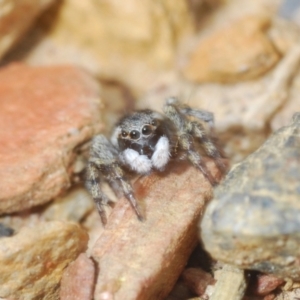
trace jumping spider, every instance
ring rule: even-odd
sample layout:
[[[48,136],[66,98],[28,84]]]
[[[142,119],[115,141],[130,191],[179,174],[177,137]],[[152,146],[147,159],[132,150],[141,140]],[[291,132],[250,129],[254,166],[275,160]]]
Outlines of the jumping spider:
[[[199,120],[206,122],[211,126],[213,125],[213,115],[209,112],[201,110],[196,110],[182,104],[175,98],[168,98],[164,106],[164,115],[148,109],[136,111],[122,118],[116,126],[109,141],[104,135],[99,135],[95,136],[92,142],[89,159],[87,167],[87,174],[86,187],[91,194],[96,204],[103,224],[107,222],[104,206],[111,202],[108,198],[102,191],[100,185],[101,180],[106,181],[112,188],[117,195],[123,194],[128,199],[135,211],[138,218],[143,219],[131,185],[125,174],[129,171],[139,174],[149,174],[152,170],[163,171],[166,166],[171,160],[180,159],[188,160],[198,169],[202,172],[209,182],[213,185],[217,183],[206,167],[199,152],[199,147],[202,146],[208,156],[213,158],[218,168],[224,173],[226,168],[221,159],[222,157],[218,149],[210,137],[206,132]]]

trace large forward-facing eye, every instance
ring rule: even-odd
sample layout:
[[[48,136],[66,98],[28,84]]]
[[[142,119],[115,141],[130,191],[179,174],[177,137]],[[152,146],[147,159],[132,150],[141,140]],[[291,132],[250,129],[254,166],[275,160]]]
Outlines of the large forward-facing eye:
[[[122,130],[121,134],[123,138],[124,136],[124,138],[128,136],[128,132],[127,132],[124,130]]]
[[[134,130],[130,132],[130,138],[133,139],[138,139],[140,136],[140,132],[136,130]]]
[[[151,126],[147,125],[145,125],[142,129],[142,134],[145,135],[150,135],[152,133],[152,129]]]

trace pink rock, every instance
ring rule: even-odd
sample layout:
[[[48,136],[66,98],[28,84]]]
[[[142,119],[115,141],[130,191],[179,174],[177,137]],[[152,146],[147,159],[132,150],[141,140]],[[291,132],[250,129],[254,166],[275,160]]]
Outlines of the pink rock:
[[[214,285],[215,281],[211,274],[210,274],[199,268],[189,268],[184,271],[182,275],[184,283],[190,288],[190,290],[197,294],[197,295],[202,296],[205,292],[206,289],[208,285]]]
[[[257,276],[255,284],[254,283],[252,287],[251,285],[251,292],[256,295],[261,296],[266,296],[277,288],[284,283],[284,280],[275,276],[271,274],[261,274]]]
[[[77,68],[68,66],[46,67],[30,67],[19,64],[13,64],[0,70],[0,179],[0,213],[7,213],[19,211],[48,201],[70,186],[70,176],[72,172],[71,164],[75,157],[75,147],[88,140],[101,129],[100,114],[101,102],[99,98],[99,88],[95,80],[82,70]]]
[[[63,300],[89,300],[93,299],[94,286],[95,274],[95,268],[94,264],[91,259],[88,258],[86,254],[83,253],[78,256],[78,258],[67,267],[63,274],[62,281],[61,280],[60,299]]]
[[[203,212],[206,202],[212,197],[212,190],[210,184],[204,179],[203,174],[194,168],[179,163],[171,167],[163,174],[154,174],[137,181],[135,185],[136,196],[144,212],[145,219],[144,223],[139,221],[128,201],[123,198],[117,202],[110,215],[106,226],[96,243],[91,254],[100,267],[95,290],[95,300],[111,299],[120,300],[128,300],[165,299],[176,282],[197,242],[195,233],[197,229],[197,221]],[[217,172],[216,167],[210,162],[208,166],[214,176]]]

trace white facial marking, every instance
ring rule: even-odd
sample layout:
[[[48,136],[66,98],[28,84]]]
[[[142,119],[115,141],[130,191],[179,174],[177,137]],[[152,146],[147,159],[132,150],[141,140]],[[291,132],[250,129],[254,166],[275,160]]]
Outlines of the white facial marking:
[[[155,150],[151,158],[151,160],[153,164],[154,167],[159,170],[163,170],[167,163],[168,163],[170,156],[170,148],[168,139],[164,136],[160,138],[155,147]]]
[[[122,152],[122,158],[124,161],[130,168],[138,173],[142,174],[150,172],[152,165],[151,160],[145,155],[141,155],[136,151],[132,149],[127,149]]]
[[[111,143],[116,147],[118,147],[118,137],[121,131],[121,128],[119,127],[117,127],[114,131],[111,137]]]

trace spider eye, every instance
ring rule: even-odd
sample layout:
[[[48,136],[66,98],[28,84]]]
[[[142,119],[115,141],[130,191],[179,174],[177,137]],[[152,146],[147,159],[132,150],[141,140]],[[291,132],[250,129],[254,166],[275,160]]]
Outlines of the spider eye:
[[[158,121],[155,119],[153,119],[151,123],[151,125],[156,126],[158,125]]]
[[[134,130],[130,132],[130,138],[133,139],[137,139],[141,136],[140,135],[139,131],[135,130]]]
[[[128,133],[125,131],[123,129],[121,133],[122,137],[127,137]]]
[[[142,129],[143,136],[144,135],[148,135],[152,133],[152,129],[149,125],[145,125]]]

